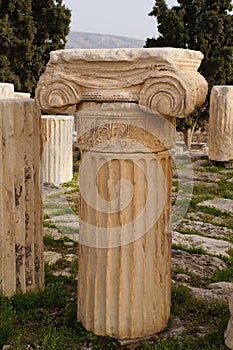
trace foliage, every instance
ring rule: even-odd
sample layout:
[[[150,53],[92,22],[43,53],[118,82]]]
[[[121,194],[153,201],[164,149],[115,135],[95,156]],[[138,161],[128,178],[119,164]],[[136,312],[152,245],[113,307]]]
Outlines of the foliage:
[[[231,0],[178,0],[178,6],[168,7],[165,0],[156,0],[153,9],[149,15],[156,17],[158,24],[158,29],[160,34],[158,38],[148,38],[146,42],[146,47],[161,47],[166,46],[191,49],[201,51],[204,55],[199,71],[206,79],[209,85],[209,92],[214,85],[225,85],[233,83],[233,21]],[[206,103],[187,118],[178,120],[178,130],[185,132],[191,128],[199,127],[204,128],[205,123],[208,118],[209,98],[207,98]]]
[[[0,81],[3,82],[13,83],[17,91],[21,91],[33,93],[39,78],[42,73],[49,58],[50,51],[64,48],[69,29],[71,14],[70,10],[63,5],[61,0],[21,0],[17,1],[13,0],[0,0],[0,45],[1,49],[0,58]]]

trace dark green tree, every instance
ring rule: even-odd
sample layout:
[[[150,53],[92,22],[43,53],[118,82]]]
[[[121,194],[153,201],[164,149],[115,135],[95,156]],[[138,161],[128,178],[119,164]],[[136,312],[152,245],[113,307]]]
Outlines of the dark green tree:
[[[178,0],[178,5],[169,8],[164,0],[156,0],[152,12],[148,15],[156,17],[158,24],[158,28],[159,34],[158,38],[148,38],[145,47],[174,47],[191,49],[200,51],[204,54],[204,58],[198,71],[204,76],[208,83],[209,87],[209,92],[214,85],[224,85],[233,84],[233,16],[231,12],[233,8],[230,0]],[[178,120],[177,123],[177,128],[184,133],[187,146],[190,145],[192,135],[196,127],[204,128],[208,119],[209,101],[209,93],[206,102],[206,103],[187,118]]]
[[[70,10],[63,5],[61,0],[0,0],[0,82],[6,82],[13,83],[16,90],[33,93],[41,73],[42,74],[49,59],[49,52],[55,50],[65,48],[66,36],[68,35],[71,16]]]

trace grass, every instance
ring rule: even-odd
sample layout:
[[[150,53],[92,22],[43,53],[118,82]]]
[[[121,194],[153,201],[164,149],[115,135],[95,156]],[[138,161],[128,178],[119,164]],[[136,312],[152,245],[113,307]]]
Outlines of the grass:
[[[62,247],[64,244],[64,242],[72,242],[74,243],[69,237],[65,236],[59,239],[54,239],[54,237],[53,236],[49,234],[45,234],[43,237],[44,246],[45,245],[50,247],[48,248],[55,248]]]
[[[228,267],[216,271],[212,274],[211,279],[212,282],[219,282],[224,281],[233,283],[233,249],[229,249],[228,252],[229,256],[225,261],[228,265]]]
[[[77,170],[73,172],[73,179],[69,182],[62,184],[63,189],[64,188],[68,188],[69,190],[64,193],[69,193],[78,192],[79,190],[79,175]]]
[[[228,242],[233,242],[233,237],[225,237],[214,235],[210,235],[194,229],[195,228],[190,229],[186,228],[178,228],[180,227],[176,228],[176,231],[185,235],[197,235],[203,237],[209,237],[213,239],[220,240],[224,240]]]
[[[172,245],[172,249],[178,250],[182,250],[188,252],[192,254],[206,254],[208,253],[204,248],[200,247],[189,247],[182,244],[177,244],[173,243]]]
[[[61,252],[63,257],[53,265],[45,264],[45,288],[37,293],[27,293],[23,295],[17,294],[9,299],[0,294],[0,349],[2,344],[11,344],[11,350],[32,350],[36,349],[45,350],[74,350],[83,348],[97,350],[130,349],[126,346],[122,346],[115,340],[108,337],[100,337],[84,329],[77,319],[77,291],[78,259],[76,255],[70,263],[65,257],[67,252],[77,252],[78,244],[65,235],[56,241],[52,235],[45,234],[44,243],[46,250]],[[227,349],[224,343],[224,333],[229,317],[228,305],[217,300],[209,301],[202,301],[194,298],[188,286],[175,283],[172,287],[171,316],[167,328],[150,340],[141,342],[134,346],[135,349],[174,350],[223,350]],[[195,182],[192,196],[188,211],[197,214],[202,212],[201,221],[214,224],[213,219],[218,218],[224,220],[221,225],[233,229],[233,216],[213,208],[198,206],[203,200],[219,197],[232,199],[233,184],[226,181],[233,173],[232,172],[221,173],[221,179],[213,188],[208,184]],[[78,213],[78,172],[76,171],[71,182],[63,185],[64,191],[59,193],[67,196],[68,206],[64,208],[55,203],[55,199],[59,194],[51,195],[46,199],[45,208],[54,210],[56,215],[63,215],[72,212]],[[173,270],[173,275],[180,273],[189,275],[191,279],[190,285],[200,286],[204,283],[225,281],[233,282],[233,251],[229,251],[229,257],[221,257],[227,264],[226,268],[216,271],[209,276],[199,277],[181,266]],[[206,250],[201,247],[188,247],[184,245],[173,244],[173,249],[181,249],[193,254],[207,254]],[[221,166],[212,165],[201,166],[200,171],[216,173],[225,169]],[[50,217],[55,214],[44,214],[44,227],[59,229],[52,221]],[[183,326],[183,331],[176,336],[168,335],[169,331],[176,328],[177,318]],[[54,271],[69,267],[70,276],[55,276]],[[186,206],[190,199],[180,199],[174,202],[181,207]],[[185,234],[203,234],[193,229],[180,231]],[[173,185],[176,191],[180,184],[178,179],[173,179]],[[78,233],[72,229],[61,228],[72,233]],[[73,246],[66,246],[66,242],[72,242]],[[49,203],[50,199],[54,203]]]
[[[70,278],[57,278],[51,275],[47,269],[46,276],[46,285],[45,289],[36,294],[34,293],[27,293],[23,295],[17,294],[10,299],[0,295],[1,314],[6,325],[7,333],[4,330],[2,321],[0,324],[0,339],[2,344],[11,343],[11,350],[41,349],[48,350],[52,349],[57,350],[81,349],[81,346],[94,349],[115,349],[128,348],[119,346],[116,340],[106,337],[97,336],[92,333],[85,330],[76,318],[77,310],[76,289]],[[177,316],[186,323],[187,328],[181,339],[175,338],[159,339],[151,344],[151,341],[146,341],[136,346],[136,349],[219,349],[224,349],[223,332],[229,317],[228,306],[217,301],[209,302],[200,301],[193,298],[188,287],[179,285],[172,287],[171,326]],[[204,325],[207,323],[211,330],[203,336],[196,336],[199,325]]]

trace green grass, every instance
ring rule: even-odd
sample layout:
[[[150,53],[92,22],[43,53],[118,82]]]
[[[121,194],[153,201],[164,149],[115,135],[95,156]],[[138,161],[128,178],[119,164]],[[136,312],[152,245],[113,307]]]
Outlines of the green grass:
[[[71,283],[72,279],[53,277],[46,269],[46,288],[37,293],[27,293],[23,295],[17,294],[10,298],[0,296],[1,316],[5,323],[0,322],[0,344],[11,344],[11,350],[41,349],[48,350],[52,349],[57,350],[74,350],[83,347],[102,350],[109,349],[129,349],[126,347],[121,347],[116,340],[106,337],[97,336],[90,332],[86,331],[78,321],[76,316],[77,310],[76,289],[75,284]],[[199,301],[192,297],[189,288],[181,285],[172,287],[172,300],[170,325],[171,327],[175,316],[185,321],[186,329],[181,339],[171,338],[155,340],[156,341],[145,341],[134,347],[138,349],[211,349],[225,349],[223,335],[229,316],[228,306],[217,301],[209,302]],[[211,329],[203,336],[196,336],[199,325],[207,325]]]
[[[233,249],[229,249],[227,253],[229,254],[229,257],[224,259],[224,261],[229,265],[226,268],[215,271],[210,278],[212,282],[219,282],[224,281],[233,283]]]
[[[56,224],[55,224],[50,220],[46,220],[45,222],[44,220],[43,227],[55,229],[58,229],[59,232],[59,230]]]
[[[73,191],[78,192],[79,190],[79,176],[78,171],[74,171],[73,175],[73,179],[69,182],[62,184],[62,187],[65,188],[72,188],[72,190],[65,192],[68,193],[73,193]]]
[[[190,276],[192,279],[193,280],[197,280],[200,278],[191,271],[190,271],[186,268],[178,267],[176,268],[172,268],[172,272],[176,274],[182,274]]]
[[[177,244],[173,243],[172,245],[172,249],[178,250],[182,250],[188,252],[192,254],[208,254],[208,253],[204,248],[200,247],[189,247],[182,244]]]
[[[179,317],[183,322],[186,329],[179,338],[171,337],[167,337],[163,338],[163,331],[158,335],[160,339],[156,339],[152,342],[143,341],[136,349],[173,350],[192,350],[197,349],[195,350],[227,349],[224,344],[224,336],[223,336],[229,317],[229,311],[227,305],[218,301],[212,301],[210,302],[197,300],[192,296],[188,287],[182,285],[172,286],[171,319],[169,323],[170,328],[174,322],[175,317]],[[200,326],[205,326],[208,325],[209,329],[205,334],[198,336],[195,334],[199,333]]]
[[[0,349],[2,344],[11,344],[11,350],[26,350],[30,349],[51,350],[73,350],[85,348],[96,350],[127,349],[131,348],[122,346],[115,340],[108,337],[101,337],[85,330],[77,320],[77,291],[78,257],[74,258],[72,262],[68,262],[64,257],[68,249],[64,244],[73,240],[65,236],[56,241],[52,236],[45,234],[44,239],[44,244],[47,249],[62,252],[63,257],[53,267],[45,263],[45,289],[35,293],[18,294],[9,299],[0,295]],[[215,300],[208,302],[195,299],[187,286],[179,284],[172,286],[171,316],[167,328],[153,339],[136,344],[135,349],[173,350],[223,350],[227,349],[224,344],[224,333],[229,317],[228,305]],[[213,187],[207,186],[203,183],[195,183],[192,197],[188,211],[197,213],[201,211],[203,216],[202,222],[211,222],[215,218],[224,218],[223,226],[233,229],[233,219],[231,215],[212,208],[198,206],[203,200],[219,197],[232,199],[233,184],[225,182],[232,174],[221,174],[221,180]],[[64,192],[59,193],[67,196],[67,201],[71,203],[64,208],[53,200],[53,203],[45,202],[45,208],[54,209],[55,215],[62,215],[74,212],[78,214],[79,209],[78,204],[78,172],[75,171],[73,181],[63,185]],[[221,257],[228,265],[225,269],[219,270],[208,276],[203,276],[202,281],[206,282],[233,281],[233,252],[229,251],[229,257]],[[177,318],[183,322],[184,332],[177,338],[167,336],[165,332],[175,327],[175,323]],[[207,254],[206,250],[201,247],[188,247],[184,245],[173,244],[173,249],[181,249],[193,254]],[[173,269],[173,274],[183,273],[189,275],[194,286],[199,286],[200,282],[195,274],[181,267]],[[226,168],[217,165],[200,166],[200,171],[208,171],[216,174]],[[53,276],[54,270],[67,268],[69,266],[70,276]],[[45,214],[45,227],[61,229],[51,221],[51,214]],[[182,208],[188,204],[189,198],[184,198],[174,202]],[[195,230],[180,230],[185,234],[202,234]],[[77,251],[77,242],[69,247],[69,251]],[[176,178],[172,184],[177,189],[180,181]],[[76,230],[64,228],[64,232],[77,233]],[[52,200],[60,195],[56,194],[48,197]],[[205,330],[200,335],[200,329]]]

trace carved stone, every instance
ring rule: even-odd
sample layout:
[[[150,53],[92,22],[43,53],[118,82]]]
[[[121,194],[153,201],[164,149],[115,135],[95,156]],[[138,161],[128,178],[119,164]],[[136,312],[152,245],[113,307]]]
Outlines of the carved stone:
[[[170,48],[151,48],[149,49],[121,49],[91,50],[60,50],[52,52],[44,74],[40,78],[36,93],[36,100],[41,109],[74,114],[77,104],[82,101],[133,101],[163,115],[178,117],[184,117],[191,113],[196,107],[204,102],[206,94],[207,84],[203,77],[197,71],[203,57],[202,53],[190,50]]]
[[[39,177],[40,155],[40,114],[33,100],[29,99],[1,99],[0,104],[0,221],[0,289],[5,295],[10,296],[16,293],[21,293],[29,291],[35,291],[42,287],[44,283],[43,248],[42,229],[43,218],[42,205],[40,193],[40,181]]]
[[[159,332],[166,326],[170,312],[171,258],[171,235],[169,226],[171,186],[171,156],[163,140],[167,140],[169,135],[174,138],[174,126],[164,118],[144,111],[136,103],[116,103],[105,103],[85,109],[79,113],[79,145],[82,151],[82,163],[80,169],[80,236],[79,267],[85,267],[79,270],[78,297],[78,318],[86,328],[97,334],[121,338],[135,338]],[[162,140],[158,138],[161,131]]]
[[[208,148],[209,146],[208,155],[209,159],[216,161],[226,162],[233,160],[233,86],[214,86],[211,91],[210,102],[209,129],[209,133]]]
[[[175,117],[185,117],[204,101],[207,91],[207,83],[197,71],[203,56],[200,52],[180,49],[164,48],[150,49],[75,50],[54,51],[44,73],[41,77],[36,92],[36,100],[41,109],[59,111],[78,114],[78,142],[82,157],[80,169],[80,230],[78,298],[78,318],[87,329],[101,335],[107,335],[121,339],[144,337],[160,331],[166,326],[170,311],[171,275],[171,237],[170,228],[172,161],[170,151],[175,143]]]
[[[73,116],[51,115],[43,115],[41,119],[42,150],[41,173],[41,178],[43,183],[51,183],[57,185],[67,182],[72,180],[73,174],[73,165],[72,142],[73,121],[74,117]]]
[[[30,98],[30,93],[18,92],[14,92],[14,98],[22,98],[20,99],[25,98]]]
[[[16,92],[14,92],[14,85],[10,83],[0,83],[0,97],[1,99],[10,98],[30,98],[30,93]]]
[[[228,348],[232,350],[233,350],[233,294],[232,294],[229,299],[229,307],[231,316],[230,317],[227,328],[225,332],[225,343]]]
[[[1,99],[10,98],[14,98],[14,85],[10,83],[0,83],[0,97]]]

